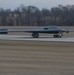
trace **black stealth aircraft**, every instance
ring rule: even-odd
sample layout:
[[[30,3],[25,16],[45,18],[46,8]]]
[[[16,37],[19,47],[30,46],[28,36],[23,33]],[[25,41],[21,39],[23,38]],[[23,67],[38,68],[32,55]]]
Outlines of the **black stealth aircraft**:
[[[61,38],[62,37],[64,32],[68,33],[69,32],[74,32],[74,30],[72,30],[62,29],[56,26],[43,26],[45,27],[41,27],[37,29],[29,30],[16,30],[18,29],[14,30],[2,29],[0,29],[0,34],[7,34],[9,32],[25,32],[32,33],[32,37],[34,38],[38,38],[39,37],[39,33],[43,33],[47,34],[45,33],[52,34],[53,34],[53,37],[56,38]]]
[[[38,38],[39,37],[39,33],[44,33],[47,34],[45,33],[52,34],[53,34],[53,37],[56,38],[61,38],[62,37],[64,32],[68,33],[69,32],[71,31],[72,32],[71,30],[63,29],[60,28],[56,26],[43,26],[45,27],[41,27],[37,29],[29,30],[8,30],[8,32],[25,32],[32,33],[32,37],[34,38]]]

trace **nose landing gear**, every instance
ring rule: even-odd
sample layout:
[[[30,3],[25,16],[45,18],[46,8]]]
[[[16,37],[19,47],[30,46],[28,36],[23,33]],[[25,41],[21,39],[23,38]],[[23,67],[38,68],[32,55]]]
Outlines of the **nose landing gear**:
[[[60,38],[64,35],[62,34],[56,34],[52,36],[55,38]]]

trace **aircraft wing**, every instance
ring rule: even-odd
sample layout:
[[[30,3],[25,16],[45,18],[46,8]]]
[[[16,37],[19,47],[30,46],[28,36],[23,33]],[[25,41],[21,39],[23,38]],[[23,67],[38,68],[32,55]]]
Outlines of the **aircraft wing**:
[[[30,32],[31,33],[36,32],[40,32],[42,30],[16,30],[18,29],[14,30],[15,29],[11,30],[8,30],[8,32]]]
[[[7,29],[0,29],[0,34],[7,34],[8,33]]]
[[[65,33],[74,32],[74,30],[66,29],[62,29],[62,32],[67,32]]]
[[[48,30],[36,30],[38,29],[30,30],[16,30],[18,29],[14,30],[15,29],[11,30],[8,30],[8,32],[27,32],[31,33],[35,32],[33,33],[37,32],[38,33],[49,32]],[[51,31],[51,30],[50,29],[50,31]]]

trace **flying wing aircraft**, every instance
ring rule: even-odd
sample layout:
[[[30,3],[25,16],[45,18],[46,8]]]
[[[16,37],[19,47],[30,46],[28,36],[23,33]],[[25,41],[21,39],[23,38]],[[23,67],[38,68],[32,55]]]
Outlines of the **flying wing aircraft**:
[[[39,37],[39,33],[44,33],[53,34],[53,37],[56,38],[61,38],[62,37],[64,32],[68,33],[70,31],[66,29],[62,29],[56,26],[43,26],[45,27],[41,27],[37,29],[31,30],[8,30],[8,32],[25,32],[32,33],[32,37],[34,38],[38,38]]]
[[[74,30],[72,30],[62,29],[56,26],[43,26],[45,27],[41,27],[37,29],[31,30],[16,30],[18,29],[14,30],[2,29],[0,29],[0,34],[8,34],[8,32],[25,32],[32,33],[32,37],[34,38],[38,38],[39,37],[39,33],[43,33],[47,34],[45,33],[52,34],[53,34],[53,37],[56,38],[61,38],[62,37],[64,32],[69,33],[70,32],[74,32]]]

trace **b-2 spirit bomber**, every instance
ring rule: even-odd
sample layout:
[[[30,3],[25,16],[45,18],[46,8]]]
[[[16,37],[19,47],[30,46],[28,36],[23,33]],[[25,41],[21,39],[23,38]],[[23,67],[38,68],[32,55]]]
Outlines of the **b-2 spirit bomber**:
[[[32,37],[34,38],[38,38],[39,37],[39,33],[52,34],[53,34],[53,37],[56,38],[61,38],[62,37],[64,32],[69,33],[69,30],[65,29],[62,29],[56,26],[44,26],[36,29],[30,30],[11,30],[7,32],[25,32],[32,33]]]
[[[56,38],[61,38],[62,37],[64,32],[69,33],[70,32],[74,32],[74,31],[65,29],[62,29],[56,26],[45,26],[41,27],[37,29],[29,30],[24,30],[26,29],[22,30],[16,30],[18,29],[14,30],[2,29],[0,29],[0,34],[7,34],[9,32],[25,32],[32,33],[32,37],[34,38],[38,38],[39,37],[39,33],[52,34],[53,34],[53,37]]]

